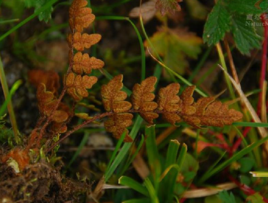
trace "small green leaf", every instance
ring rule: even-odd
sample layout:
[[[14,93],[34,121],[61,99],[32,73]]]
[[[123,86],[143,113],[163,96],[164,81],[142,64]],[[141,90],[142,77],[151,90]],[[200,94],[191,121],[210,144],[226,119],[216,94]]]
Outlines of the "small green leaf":
[[[40,8],[41,8],[49,2],[49,0],[25,0],[25,5],[28,7],[34,7],[35,9],[34,13],[38,13]],[[46,9],[38,14],[38,17],[40,21],[43,21],[48,22],[51,18],[51,14],[53,10],[52,4],[51,6]]]
[[[149,194],[146,188],[142,185],[136,181],[131,178],[125,176],[121,176],[123,177],[120,177],[118,181],[119,183],[120,184],[126,186],[127,186],[140,193],[146,196],[149,196]]]
[[[224,203],[236,203],[234,195],[230,192],[229,194],[228,192],[224,190],[218,194],[218,196],[223,202]]]
[[[205,203],[222,203],[224,202],[220,199],[219,199],[218,195],[211,195],[213,196],[209,196],[205,198]]]
[[[230,25],[230,15],[226,9],[222,4],[223,4],[221,0],[219,0],[212,10],[208,17],[207,21],[204,28],[203,38],[204,42],[207,42],[209,46],[215,44],[224,37],[226,32],[230,30],[229,23]]]
[[[255,29],[253,26],[253,21],[247,21],[245,15],[234,15],[232,18],[232,22],[231,29],[234,35],[234,39],[237,47],[240,51],[241,53],[249,55],[251,49],[256,48],[260,48],[262,38],[257,34]]]
[[[250,171],[254,165],[255,163],[253,159],[249,157],[244,157],[246,158],[243,158],[239,160],[238,161],[239,165],[240,163],[240,167],[239,169],[242,173],[246,173]]]
[[[263,197],[260,195],[261,194],[257,192],[255,193],[254,194],[247,197],[246,200],[250,202],[247,203],[266,203],[263,201]]]

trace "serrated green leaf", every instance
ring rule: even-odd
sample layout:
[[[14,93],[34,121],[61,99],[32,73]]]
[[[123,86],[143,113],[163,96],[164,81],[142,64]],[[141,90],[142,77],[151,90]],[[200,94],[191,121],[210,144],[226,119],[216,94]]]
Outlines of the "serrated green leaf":
[[[39,13],[38,17],[41,22],[42,20],[46,22],[51,19],[51,14],[53,10],[53,7],[52,6],[48,8],[42,12]],[[38,9],[45,5],[48,1],[49,0],[36,0],[35,8],[35,12],[38,12]]]
[[[224,190],[218,194],[219,200],[220,198],[223,202],[224,203],[236,203],[235,198],[232,192],[228,193],[228,192]]]
[[[245,15],[234,15],[232,18],[231,30],[234,36],[234,39],[237,47],[240,51],[241,53],[249,55],[251,49],[256,48],[260,48],[261,46],[261,42],[262,38],[257,34],[255,29],[254,26],[254,22],[252,21],[247,20]]]
[[[181,29],[177,29],[173,30],[166,27],[163,27],[151,37],[150,40],[153,46],[156,53],[163,57],[165,65],[177,72],[177,73],[182,74],[185,72],[185,68],[187,68],[189,64],[187,58],[185,57],[189,57],[195,59],[201,51],[202,40],[193,33]],[[145,46],[149,46],[149,43],[145,42]]]
[[[263,7],[264,3],[268,1],[263,0],[262,2],[258,0],[226,0],[226,5],[228,5],[228,10],[230,10],[230,11],[242,14],[260,14],[264,12],[267,8]],[[257,3],[260,2],[260,5]]]
[[[51,0],[25,0],[25,5],[28,7],[34,7],[35,9],[34,13],[38,13],[40,8],[42,8],[45,4],[49,2]],[[43,21],[48,22],[51,18],[51,14],[53,10],[52,4],[51,6],[46,9],[38,14],[38,17],[40,21]]]
[[[230,16],[228,12],[224,6],[221,0],[219,0],[212,10],[208,17],[207,21],[204,28],[203,38],[204,42],[207,42],[209,46],[215,44],[224,37],[226,32],[230,30],[230,26],[229,28],[230,22]]]

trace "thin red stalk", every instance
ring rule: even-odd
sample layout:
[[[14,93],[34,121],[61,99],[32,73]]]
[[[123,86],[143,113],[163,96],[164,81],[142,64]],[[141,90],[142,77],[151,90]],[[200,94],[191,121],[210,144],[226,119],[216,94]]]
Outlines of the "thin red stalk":
[[[257,192],[251,188],[250,187],[246,185],[241,183],[235,179],[235,178],[230,175],[227,177],[240,188],[247,196],[253,195]],[[268,199],[266,199],[263,195],[262,197],[264,202],[267,203],[268,203]]]
[[[54,113],[57,109],[65,94],[67,90],[67,88],[65,84],[64,85],[63,89],[58,99],[58,101],[56,105],[52,111],[50,115],[47,119],[45,123],[41,129],[40,132],[37,142],[37,146],[41,145],[40,144],[40,142],[42,138],[46,128],[49,124],[51,121],[52,117]],[[74,53],[74,52],[72,48],[70,49],[69,58],[69,66],[67,71],[67,75],[70,72],[73,66],[73,59],[72,61]],[[72,32],[72,43],[73,41],[73,35],[75,31],[74,30],[70,31]]]
[[[267,59],[267,52],[268,38],[267,40],[268,34],[268,22],[266,18],[266,14],[262,14],[261,16],[262,24],[263,22],[264,32],[264,39],[262,49],[262,57],[261,72],[259,85],[261,90],[263,89],[263,84],[266,77],[266,73]],[[257,110],[258,115],[260,115],[261,111],[262,101],[262,92],[259,93],[259,98]]]
[[[58,101],[57,103],[53,109],[50,115],[47,119],[45,123],[41,129],[40,132],[37,142],[37,146],[41,145],[40,144],[40,142],[42,138],[46,128],[49,124],[51,120],[54,113],[58,107],[67,90],[66,86],[64,86],[64,88],[61,93],[60,98],[59,96]]]
[[[82,128],[83,128],[90,123],[91,123],[99,119],[101,119],[105,117],[110,116],[114,114],[114,112],[104,112],[106,113],[99,114],[93,117],[92,119],[85,121],[81,124],[76,126],[71,130],[67,132],[64,136],[51,146],[47,151],[48,152],[49,152],[54,149],[57,145],[63,141],[73,133],[78,130]]]
[[[237,150],[240,145],[242,141],[242,138],[241,137],[237,139],[237,140],[233,146],[231,151],[232,155],[236,150],[237,152]],[[251,127],[246,127],[243,132],[243,138],[244,136],[245,138],[251,129]]]

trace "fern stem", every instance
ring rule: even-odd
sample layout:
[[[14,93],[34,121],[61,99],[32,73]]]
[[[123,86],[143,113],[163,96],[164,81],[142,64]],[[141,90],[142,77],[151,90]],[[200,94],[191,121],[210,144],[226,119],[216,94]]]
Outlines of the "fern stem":
[[[110,116],[114,114],[114,112],[104,112],[106,113],[99,114],[93,117],[92,119],[85,121],[81,124],[76,126],[71,130],[67,132],[64,136],[51,146],[46,152],[49,152],[55,148],[53,147],[55,147],[60,143],[70,136],[73,133],[78,130],[95,121],[101,119],[105,117]]]
[[[13,129],[15,141],[18,145],[20,142],[19,132],[18,128],[14,111],[13,107],[12,100],[10,100],[7,105],[7,107],[9,114],[11,124]],[[9,91],[6,79],[5,74],[1,57],[0,58],[0,78],[5,99],[8,99]]]

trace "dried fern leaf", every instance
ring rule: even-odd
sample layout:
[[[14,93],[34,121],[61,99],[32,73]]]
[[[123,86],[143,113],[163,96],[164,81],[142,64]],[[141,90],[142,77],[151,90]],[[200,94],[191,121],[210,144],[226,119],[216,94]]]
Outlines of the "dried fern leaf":
[[[69,23],[71,30],[75,30],[74,29],[79,32],[82,32],[84,28],[86,28],[94,21],[95,17],[96,16],[92,14],[92,10],[90,8],[86,7],[88,2],[85,0],[74,0],[71,5],[69,12]]]
[[[124,112],[128,111],[131,107],[132,106],[130,102],[124,101],[127,97],[127,94],[121,90],[123,86],[122,79],[123,81],[123,75],[117,75],[119,76],[115,76],[107,85],[103,85],[101,89],[101,93],[104,106],[106,111],[112,111],[116,113]]]
[[[219,101],[214,101],[214,97],[210,97],[208,98],[200,98],[195,105],[196,109],[196,113],[193,116],[197,122],[192,123],[192,125],[197,126],[201,125],[202,126],[211,126],[222,127],[226,125],[230,125],[234,122],[239,120],[243,117],[242,113],[239,112],[233,109],[228,109],[228,106]]]
[[[57,98],[56,98],[52,92],[46,90],[46,86],[42,83],[41,83],[38,88],[37,92],[37,96],[39,111],[45,116],[49,117],[52,112],[56,106],[58,102]],[[57,110],[54,111],[52,116],[51,119],[53,121],[57,123],[62,123],[66,121],[69,117],[68,107],[62,103],[61,102]]]
[[[132,102],[134,110],[138,110],[143,119],[149,123],[149,124],[153,124],[153,119],[157,118],[159,116],[157,113],[153,112],[157,107],[157,103],[153,101],[155,97],[154,93],[152,93],[155,89],[154,87],[157,81],[157,78],[152,76],[143,80],[141,84],[137,84],[133,87]]]
[[[87,89],[91,89],[93,85],[97,82],[98,79],[94,76],[90,76],[84,75],[85,76],[77,75],[73,74],[75,73],[69,73],[66,78],[66,85],[68,94],[70,94],[73,98],[74,100],[78,101],[82,99],[83,98],[88,97],[88,93]]]
[[[158,110],[164,111],[163,112],[163,118],[172,124],[175,125],[175,123],[179,122],[181,121],[181,117],[176,113],[181,110],[180,99],[180,98],[177,94],[179,93],[180,85],[177,83],[173,83],[164,88],[161,88],[159,92],[158,105]]]
[[[118,75],[113,78],[107,85],[103,85],[101,89],[101,93],[104,107],[106,111],[110,112],[110,111],[114,112],[114,114],[108,118],[108,119],[104,124],[107,131],[113,133],[114,137],[119,138],[123,132],[127,133],[125,140],[126,141],[132,141],[132,140],[128,135],[128,131],[126,128],[132,124],[132,121],[133,115],[129,113],[123,113],[128,111],[132,106],[130,102],[126,101],[123,101],[127,98],[127,94],[121,90],[123,86],[122,79],[123,81],[123,75]]]
[[[127,134],[124,140],[124,142],[132,142],[133,140],[128,134],[127,126],[128,127],[133,124],[132,123],[133,115],[129,113],[121,113],[119,114],[115,114],[107,118],[109,119],[104,122],[105,129],[109,132],[113,133],[113,136],[117,139],[119,139],[124,132]]]
[[[71,33],[68,37],[68,40],[69,46],[74,48],[78,51],[82,51],[86,48],[88,49],[93,45],[94,45],[100,41],[101,39],[101,35],[99,34],[85,34],[87,33],[81,34],[80,32],[76,32],[72,35]]]
[[[79,52],[75,54],[73,58],[73,71],[78,74],[80,75],[84,73],[83,72],[86,74],[90,74],[93,68],[94,69],[100,69],[104,66],[104,62],[101,60],[94,58],[96,57],[92,57],[90,58],[88,54],[83,54],[80,52]]]
[[[210,97],[200,98],[195,104],[192,96],[194,91],[195,86],[187,87],[180,97],[181,99],[180,103],[181,109],[178,113],[183,120],[189,124],[193,126],[198,128],[201,126],[211,126],[222,127],[226,125],[230,125],[234,122],[239,120],[244,116],[239,112],[233,109],[228,109],[227,105],[222,103],[219,101],[215,101],[215,97]]]
[[[31,69],[28,73],[28,78],[29,82],[37,88],[41,83],[45,84],[47,90],[52,92],[53,94],[57,94],[57,92],[60,86],[60,82],[59,75],[54,71],[47,71],[36,69],[32,70]]]

